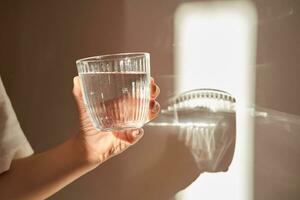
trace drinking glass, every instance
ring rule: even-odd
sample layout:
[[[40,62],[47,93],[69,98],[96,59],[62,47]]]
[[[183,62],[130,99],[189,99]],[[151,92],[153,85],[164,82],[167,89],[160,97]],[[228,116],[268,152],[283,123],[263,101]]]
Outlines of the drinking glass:
[[[81,88],[85,105],[91,121],[95,128],[102,131],[110,131],[142,127],[148,119],[148,115],[150,98],[150,57],[149,53],[140,52],[142,53],[123,53],[97,56],[81,59],[76,61],[77,68],[80,79]]]

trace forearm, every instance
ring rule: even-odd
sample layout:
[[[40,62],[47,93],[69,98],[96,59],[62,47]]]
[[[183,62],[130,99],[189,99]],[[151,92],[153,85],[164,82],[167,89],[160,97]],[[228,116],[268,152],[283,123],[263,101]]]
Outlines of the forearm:
[[[87,153],[76,137],[73,137],[64,143],[52,149],[40,154],[35,155],[22,159],[14,160],[9,171],[0,175],[0,193],[1,199],[23,199],[21,200],[30,199],[30,200],[37,199],[44,199],[50,196],[82,175],[95,168],[98,164],[91,164],[88,160]]]

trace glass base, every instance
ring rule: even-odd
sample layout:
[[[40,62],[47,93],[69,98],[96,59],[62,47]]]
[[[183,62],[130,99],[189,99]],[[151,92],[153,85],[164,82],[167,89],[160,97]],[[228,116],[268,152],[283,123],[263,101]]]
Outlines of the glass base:
[[[95,127],[98,131],[109,132],[114,132],[116,131],[121,132],[132,129],[140,129],[144,124],[131,123],[127,123],[125,124],[118,124],[112,127]]]

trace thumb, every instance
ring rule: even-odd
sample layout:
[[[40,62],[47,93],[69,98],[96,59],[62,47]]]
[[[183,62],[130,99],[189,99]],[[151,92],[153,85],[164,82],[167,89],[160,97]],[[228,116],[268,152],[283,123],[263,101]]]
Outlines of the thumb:
[[[80,86],[79,76],[75,76],[73,79],[73,93],[77,106],[79,113],[82,114],[86,111],[85,109],[82,93]]]
[[[140,129],[136,129],[132,131],[129,132],[127,136],[127,138],[129,138],[131,139],[128,139],[128,143],[129,141],[130,145],[134,145],[136,143],[142,138],[144,134],[144,131],[141,127]]]

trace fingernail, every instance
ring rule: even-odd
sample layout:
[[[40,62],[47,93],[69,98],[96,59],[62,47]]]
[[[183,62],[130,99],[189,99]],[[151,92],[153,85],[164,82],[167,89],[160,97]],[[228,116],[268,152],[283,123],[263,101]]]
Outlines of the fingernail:
[[[143,129],[138,129],[134,131],[134,135],[137,136],[139,136],[143,134]]]
[[[155,86],[155,97],[157,97],[160,93],[160,89],[156,84]]]
[[[143,129],[139,129],[139,130],[134,131],[133,135],[134,137],[134,142],[133,140],[132,145],[139,141],[142,137],[144,132]]]
[[[76,85],[78,81],[78,78],[80,77],[76,76],[73,78],[73,84]]]
[[[151,83],[154,83],[154,80],[152,76],[151,79]]]

